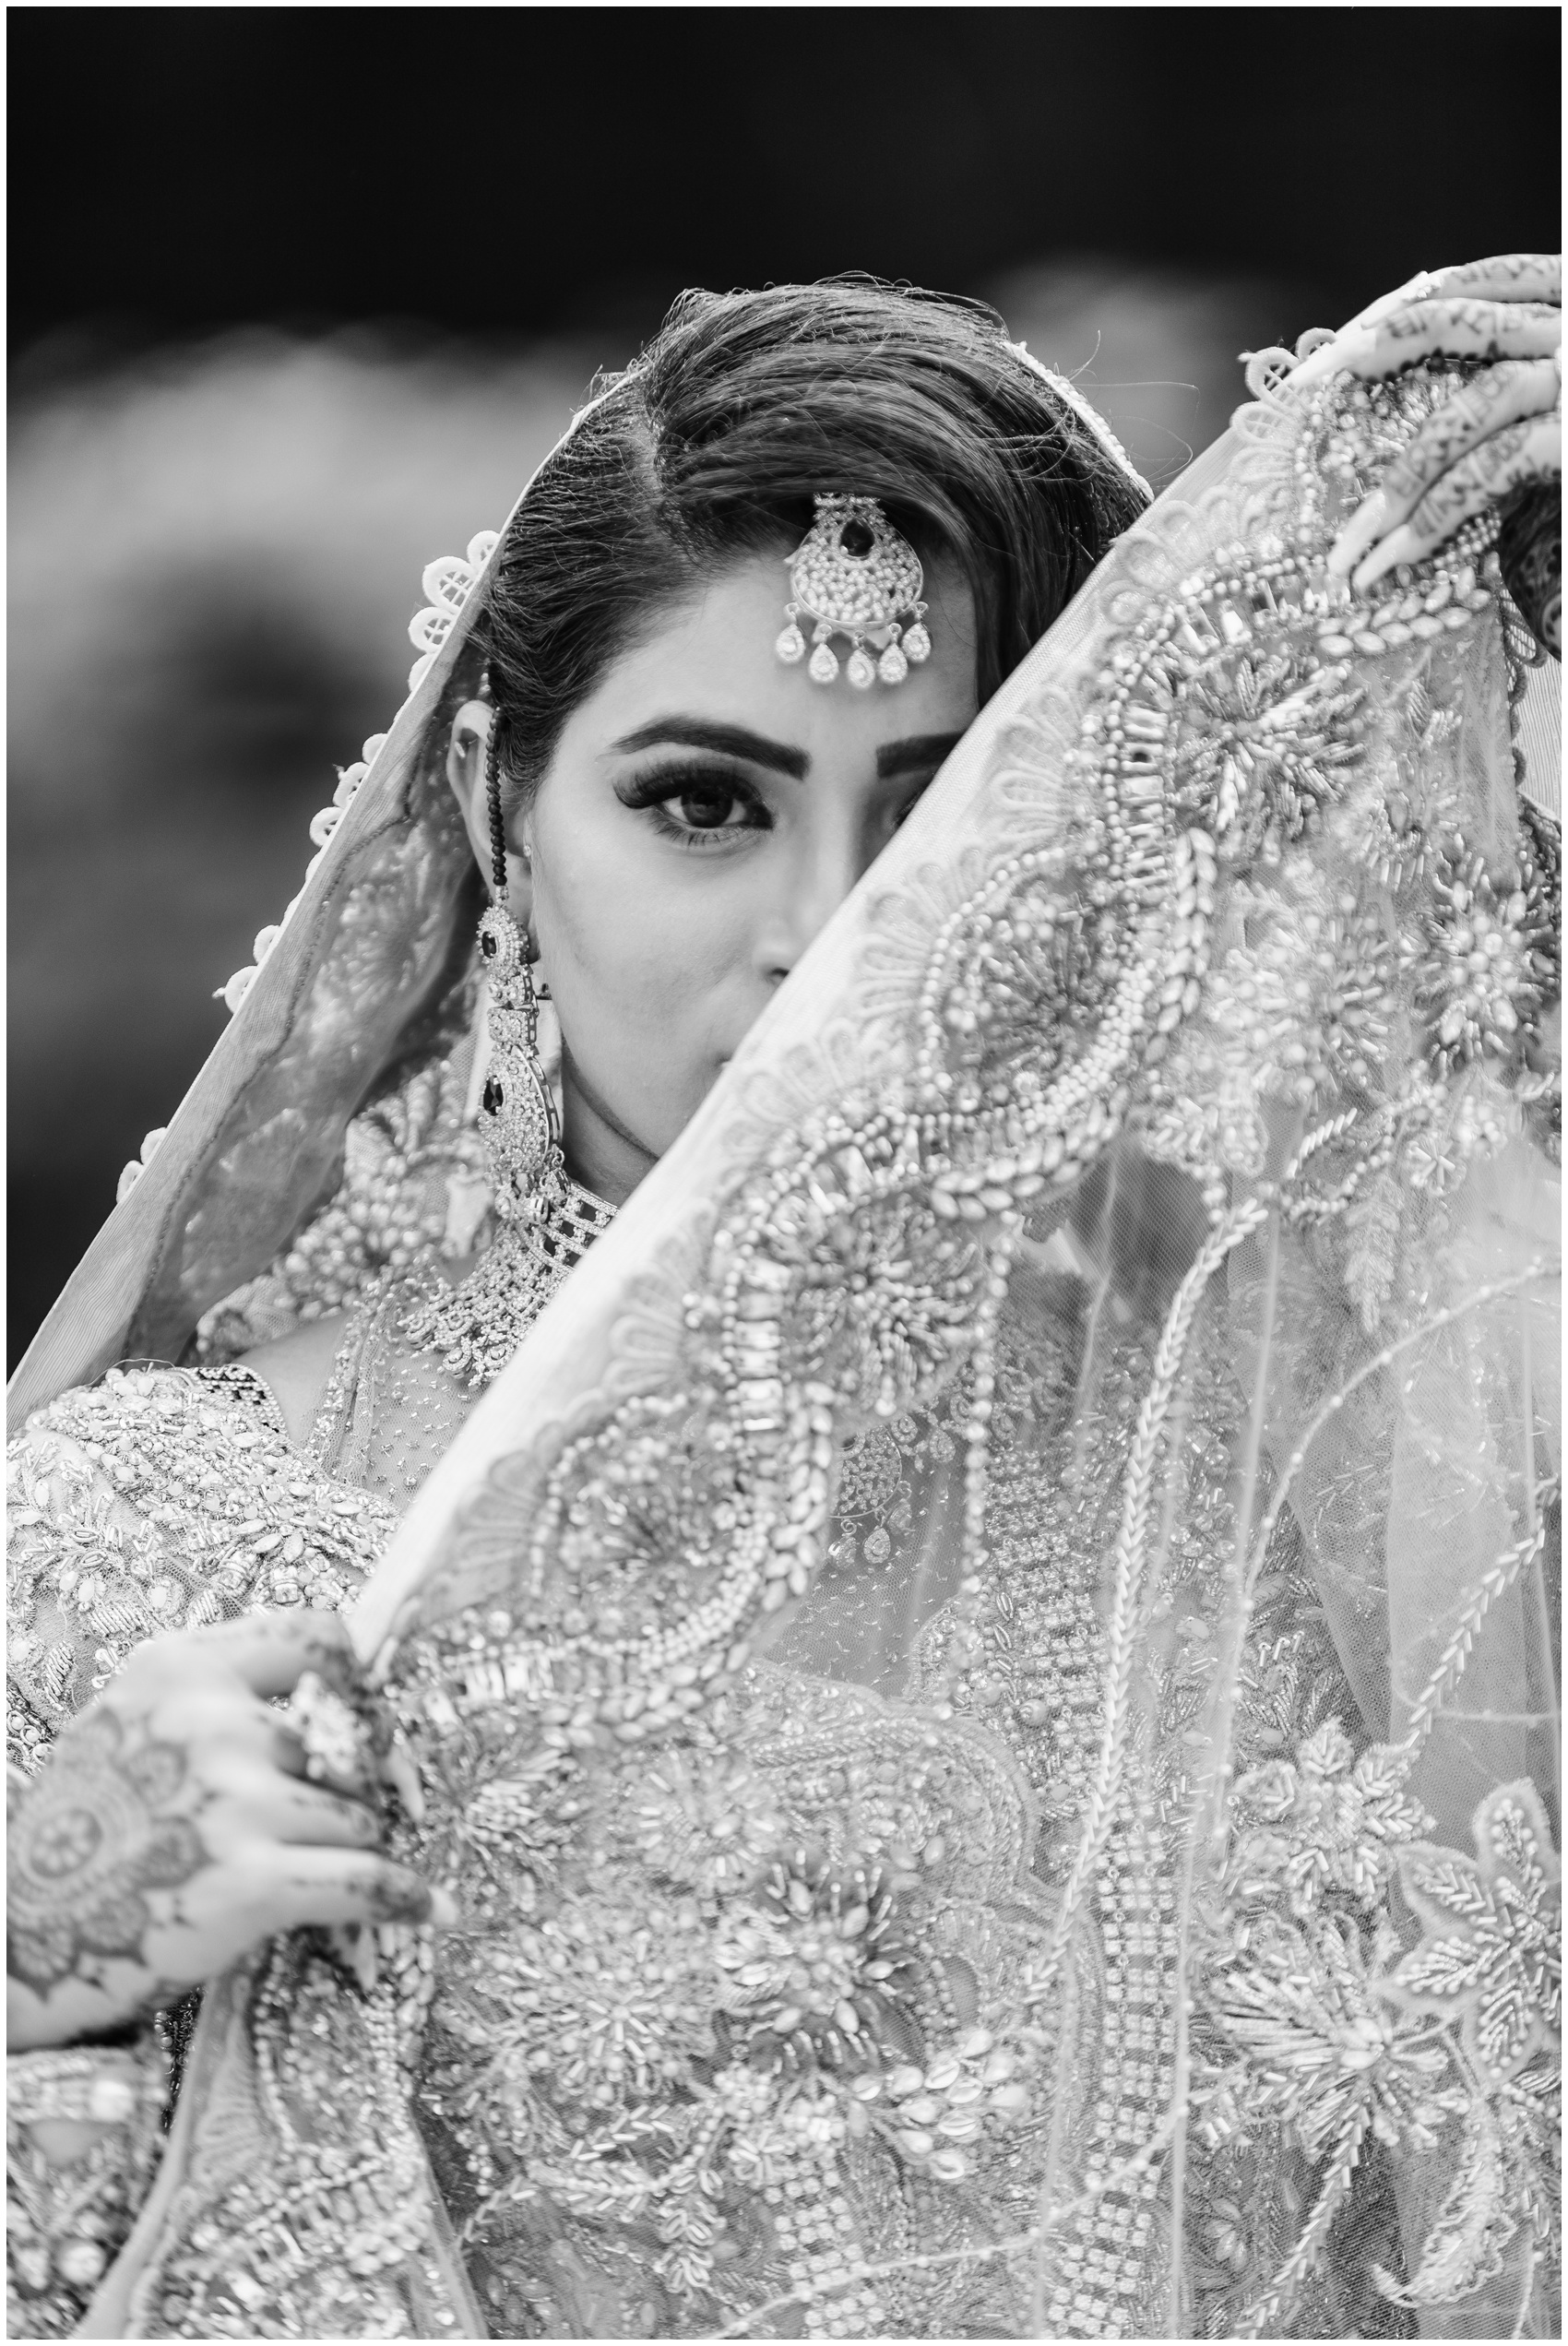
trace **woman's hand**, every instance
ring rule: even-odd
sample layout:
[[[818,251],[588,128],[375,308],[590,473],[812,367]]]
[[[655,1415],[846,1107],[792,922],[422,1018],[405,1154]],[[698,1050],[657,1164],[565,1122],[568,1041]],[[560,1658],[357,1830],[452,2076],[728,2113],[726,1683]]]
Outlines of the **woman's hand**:
[[[1423,359],[1437,356],[1488,361],[1488,370],[1451,397],[1430,419],[1346,526],[1329,556],[1330,567],[1364,593],[1395,566],[1420,562],[1453,536],[1466,519],[1538,482],[1562,482],[1561,257],[1515,254],[1430,273],[1377,304],[1307,357],[1289,377],[1292,387],[1338,371],[1371,379],[1396,374]]]
[[[381,1824],[351,1749],[311,1763],[300,1730],[264,1698],[291,1693],[309,1671],[339,1677],[353,1666],[347,1634],[335,1614],[252,1614],[205,1629],[157,1638],[139,1648],[99,1698],[63,1733],[48,1764],[12,1800],[8,1846],[8,2010],[12,2048],[58,2043],[114,2029],[217,1973],[264,1938],[295,1925],[427,1920],[446,1900],[380,1853]]]

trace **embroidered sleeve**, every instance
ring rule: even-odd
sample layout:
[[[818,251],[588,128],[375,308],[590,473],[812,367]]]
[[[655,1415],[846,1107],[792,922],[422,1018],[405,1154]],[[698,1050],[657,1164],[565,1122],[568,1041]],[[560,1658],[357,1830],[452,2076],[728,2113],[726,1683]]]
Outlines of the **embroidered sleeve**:
[[[249,1370],[114,1370],[99,1387],[70,1391],[35,1416],[9,1450],[9,1748],[14,1764],[30,1773],[45,1759],[54,1735],[146,1637],[263,1606],[341,1606],[360,1586],[391,1529],[388,1511],[374,1498],[314,1474],[289,1443],[267,1387]],[[130,2045],[53,2048],[13,2056],[8,2063],[9,2334],[57,2337],[72,2331],[145,2200],[160,2156],[169,2070],[158,2031],[149,2026]]]
[[[253,1607],[342,1606],[361,1585],[391,1529],[389,1511],[372,1495],[321,1479],[290,1445],[267,1389],[250,1371],[232,1367],[192,1371],[163,1368],[113,1370],[99,1387],[70,1391],[32,1418],[9,1452],[10,1751],[16,1765],[35,1768],[49,1737],[106,1682],[137,1643],[162,1631],[200,1626]]]

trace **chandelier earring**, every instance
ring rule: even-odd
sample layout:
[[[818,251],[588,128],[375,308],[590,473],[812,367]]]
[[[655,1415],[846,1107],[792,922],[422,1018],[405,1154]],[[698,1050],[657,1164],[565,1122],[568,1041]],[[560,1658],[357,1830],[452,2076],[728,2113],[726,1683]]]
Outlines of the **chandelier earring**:
[[[493,900],[478,924],[479,951],[488,981],[486,1008],[489,1054],[477,1120],[489,1170],[496,1232],[462,1285],[454,1288],[433,1271],[424,1276],[402,1329],[410,1345],[440,1351],[448,1370],[478,1391],[497,1375],[556,1289],[613,1218],[613,1208],[571,1178],[565,1168],[556,1104],[538,1045],[540,1004],[550,995],[533,978],[537,949],[506,906],[509,874],[502,792],[499,712],[493,712],[486,754],[486,782]]]

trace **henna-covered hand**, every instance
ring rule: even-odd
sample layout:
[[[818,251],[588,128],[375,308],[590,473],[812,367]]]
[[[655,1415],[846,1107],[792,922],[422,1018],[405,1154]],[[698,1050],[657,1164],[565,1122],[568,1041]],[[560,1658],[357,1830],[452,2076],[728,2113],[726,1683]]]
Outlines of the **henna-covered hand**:
[[[1376,490],[1352,516],[1330,554],[1330,567],[1365,593],[1396,565],[1419,563],[1452,537],[1467,519],[1538,484],[1560,484],[1562,472],[1561,258],[1553,256],[1512,255],[1430,273],[1379,303],[1305,359],[1289,378],[1294,387],[1338,371],[1375,379],[1435,356],[1485,360],[1489,370],[1462,387],[1429,419]]]
[[[1561,342],[1561,256],[1546,255],[1511,255],[1424,273],[1368,306],[1329,340],[1317,347],[1291,374],[1292,385],[1306,384],[1339,371],[1372,379],[1396,374],[1431,355],[1498,362],[1550,356]]]
[[[380,1854],[381,1820],[352,1779],[308,1782],[300,1738],[265,1698],[291,1692],[309,1670],[339,1675],[350,1662],[345,1630],[334,1614],[260,1614],[148,1642],[62,1736],[43,1769],[16,1786],[9,1803],[7,1974],[12,2047],[57,2043],[114,2029],[221,1970],[263,1938],[294,1925],[428,1919],[447,1903],[416,1876]]]

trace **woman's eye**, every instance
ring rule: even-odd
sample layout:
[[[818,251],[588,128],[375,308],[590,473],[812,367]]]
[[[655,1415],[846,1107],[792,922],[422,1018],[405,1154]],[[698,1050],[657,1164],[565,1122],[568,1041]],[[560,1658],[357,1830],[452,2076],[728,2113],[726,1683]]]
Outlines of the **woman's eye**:
[[[741,804],[732,792],[721,787],[706,787],[683,790],[675,803],[683,820],[695,829],[708,829],[721,828],[733,818]]]
[[[623,791],[624,803],[645,809],[655,828],[667,837],[688,846],[719,846],[731,843],[745,833],[772,827],[765,803],[742,782],[700,773],[648,778]]]

